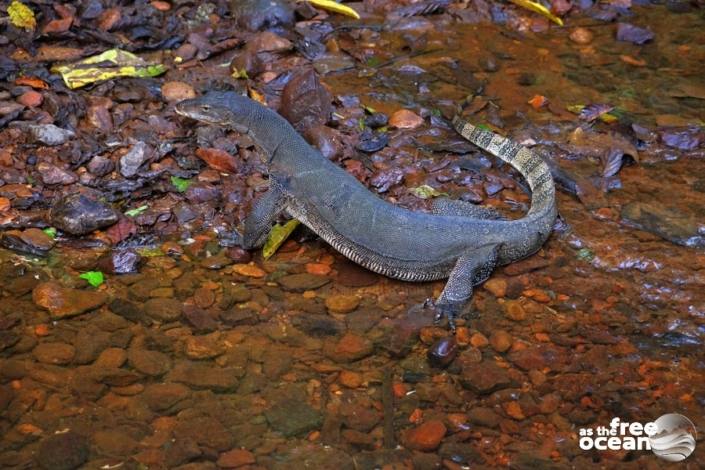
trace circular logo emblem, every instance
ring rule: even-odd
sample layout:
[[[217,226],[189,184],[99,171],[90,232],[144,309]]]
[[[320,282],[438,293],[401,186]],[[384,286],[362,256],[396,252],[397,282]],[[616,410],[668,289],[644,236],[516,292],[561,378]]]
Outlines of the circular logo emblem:
[[[695,449],[697,433],[694,424],[686,417],[680,414],[672,413],[661,416],[654,422],[658,429],[654,434],[649,437],[652,450],[656,455],[665,460],[672,462],[676,462],[681,461],[688,457]]]

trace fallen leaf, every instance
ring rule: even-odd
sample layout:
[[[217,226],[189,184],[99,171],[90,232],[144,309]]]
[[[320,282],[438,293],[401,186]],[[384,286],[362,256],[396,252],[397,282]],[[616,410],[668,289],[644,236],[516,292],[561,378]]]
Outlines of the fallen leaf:
[[[528,105],[529,103],[533,108],[537,110],[548,104],[548,99],[544,96],[540,95],[536,95],[528,101]]]
[[[529,0],[509,0],[513,3],[521,7],[537,13],[547,18],[560,26],[563,26],[563,21],[558,17],[552,14],[549,9],[548,9],[539,3]]]
[[[36,20],[32,10],[21,2],[16,0],[13,0],[7,8],[7,12],[11,22],[15,27],[22,28],[28,31],[33,31],[36,27]]]
[[[190,180],[174,176],[173,177],[172,175],[171,180],[172,185],[176,188],[178,192],[185,192],[192,183]]]
[[[272,228],[264,245],[263,250],[263,256],[265,260],[271,257],[286,240],[294,230],[300,223],[297,219],[291,219],[283,225],[277,224]]]
[[[448,193],[440,192],[434,188],[428,185],[422,185],[411,189],[411,192],[416,196],[422,199],[428,199],[434,197],[444,196],[448,196]]]
[[[148,205],[144,205],[137,208],[128,210],[124,214],[129,217],[135,217],[148,209]]]
[[[79,278],[86,280],[90,285],[94,287],[98,287],[104,283],[104,274],[100,271],[90,271],[80,275]]]
[[[29,86],[36,89],[48,89],[49,85],[46,82],[39,78],[31,76],[22,76],[15,79],[15,85],[20,86]]]
[[[111,49],[98,55],[87,58],[72,64],[54,66],[50,71],[61,74],[64,81],[69,88],[75,89],[99,81],[120,77],[152,77],[165,73],[166,67],[162,64],[149,64],[143,59],[131,53],[117,49]]]
[[[359,14],[353,9],[347,6],[343,5],[331,0],[308,0],[308,4],[309,3],[314,6],[330,11],[352,17],[356,19],[360,19]]]

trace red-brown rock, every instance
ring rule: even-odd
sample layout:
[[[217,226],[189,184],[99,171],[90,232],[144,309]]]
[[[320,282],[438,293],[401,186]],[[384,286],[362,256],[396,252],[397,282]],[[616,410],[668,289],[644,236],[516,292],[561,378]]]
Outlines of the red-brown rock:
[[[406,433],[404,441],[405,445],[410,449],[428,452],[435,450],[440,444],[446,433],[446,427],[441,420],[430,420],[415,428],[411,429]]]

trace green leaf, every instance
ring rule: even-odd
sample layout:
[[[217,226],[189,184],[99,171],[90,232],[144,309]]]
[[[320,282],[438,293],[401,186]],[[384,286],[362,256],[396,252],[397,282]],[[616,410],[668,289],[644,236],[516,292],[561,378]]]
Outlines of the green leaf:
[[[491,128],[488,125],[484,124],[478,124],[476,127],[482,130],[489,131],[491,132]]]
[[[140,214],[147,210],[149,206],[148,205],[144,205],[137,208],[131,209],[126,211],[124,214],[129,217],[135,217]]]
[[[263,248],[263,256],[265,260],[271,257],[290,235],[300,223],[297,219],[291,219],[283,225],[277,224],[272,228],[270,232]]]
[[[89,271],[78,276],[82,279],[86,280],[91,286],[95,287],[99,287],[104,281],[104,276],[102,272],[98,271]]]
[[[584,261],[588,261],[588,262],[593,260],[595,256],[594,252],[588,248],[581,248],[577,253],[577,258],[580,260]]]
[[[48,236],[53,239],[56,238],[57,231],[56,228],[52,227],[49,227],[42,230]]]
[[[440,192],[434,188],[428,185],[423,185],[418,187],[411,189],[412,193],[416,196],[422,199],[428,199],[433,197],[444,196],[448,196],[448,193]]]
[[[172,185],[176,188],[178,192],[185,192],[192,183],[192,181],[190,180],[174,176],[173,177],[172,175],[171,180]]]

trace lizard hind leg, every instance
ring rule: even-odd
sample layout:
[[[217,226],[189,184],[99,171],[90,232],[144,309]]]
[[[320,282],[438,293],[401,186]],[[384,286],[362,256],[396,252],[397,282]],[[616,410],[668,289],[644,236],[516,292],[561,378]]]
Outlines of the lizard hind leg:
[[[286,205],[286,197],[280,188],[276,185],[270,183],[268,191],[260,198],[255,203],[251,211],[246,218],[244,222],[244,228],[242,236],[242,248],[249,250],[261,247],[265,242],[271,228],[277,217],[284,209]]]
[[[436,311],[436,322],[440,321],[443,317],[447,317],[450,329],[455,330],[455,319],[467,305],[472,295],[474,286],[482,283],[490,276],[496,265],[499,245],[487,245],[468,251],[458,259],[441,294],[434,304]]]

